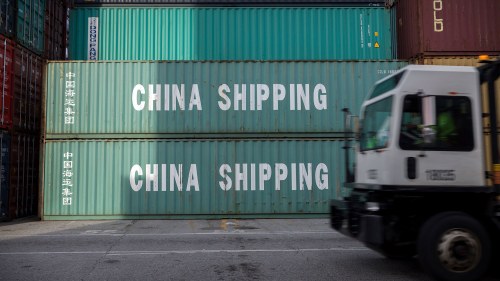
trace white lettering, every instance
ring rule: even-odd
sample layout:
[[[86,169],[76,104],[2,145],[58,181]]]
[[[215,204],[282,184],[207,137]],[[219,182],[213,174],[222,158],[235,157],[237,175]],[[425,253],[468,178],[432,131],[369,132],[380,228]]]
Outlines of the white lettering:
[[[178,164],[178,170],[175,165],[170,165],[170,191],[174,191],[174,181],[176,186],[177,184],[178,191],[182,191],[182,164]]]
[[[235,163],[233,167],[228,164],[224,164],[219,167],[219,173],[222,179],[219,183],[220,188],[225,191],[231,190],[234,181],[234,191],[253,191],[258,190],[262,191],[269,187],[267,182],[274,182],[272,188],[277,191],[290,187],[292,191],[301,190],[311,190],[315,188],[322,190],[328,189],[328,168],[326,164],[320,163],[313,165],[313,163],[291,163],[289,167],[286,163],[277,163],[273,164],[265,163]],[[297,189],[297,182],[301,183]]]
[[[326,87],[322,84],[317,84],[314,89],[314,94],[313,92],[314,98],[314,105],[317,110],[326,110],[327,108],[327,104]]]
[[[136,181],[136,173],[138,176],[142,176],[143,174],[142,169],[139,164],[138,166],[137,164],[133,166],[132,167],[130,173],[130,183],[132,190],[136,191],[136,192],[140,190],[142,187],[143,181],[141,180]]]
[[[243,190],[247,190],[247,164],[242,164],[242,169],[240,169],[240,164],[236,164],[235,167],[235,188],[238,192],[240,190],[241,184],[242,182]]]
[[[144,101],[138,102],[138,94],[145,94],[145,89],[141,84],[137,84],[133,89],[132,94],[132,102],[133,106],[136,111],[140,111],[144,109],[145,105],[145,103]]]
[[[137,191],[141,190],[144,180],[146,183],[146,192],[154,191],[158,191],[159,183],[161,179],[161,191],[183,191],[183,183],[186,182],[183,178],[183,164],[145,164],[145,180],[137,178],[143,176],[143,169],[140,165],[136,164],[132,166],[130,173],[130,179],[129,179],[132,190]],[[200,191],[197,164],[190,164],[187,182],[185,188],[186,191]],[[166,189],[169,182],[170,188]],[[166,175],[168,171],[170,175]]]
[[[237,84],[235,85],[234,94],[234,110],[239,110],[239,102],[237,101],[241,101],[241,104],[242,110],[246,110],[246,85],[244,84],[241,85],[241,91],[239,91],[239,85]]]
[[[311,110],[311,103],[316,110],[323,110],[327,109],[327,104],[326,87],[322,84],[318,84],[314,85],[313,91],[311,96],[311,84],[290,84],[286,86],[281,84],[272,84],[272,86],[265,84],[234,84],[232,89],[226,84],[221,84],[218,89],[219,96],[223,99],[218,101],[219,108],[226,111],[230,109],[232,104],[235,111],[243,110],[247,110],[247,99],[249,102],[248,110],[253,111],[259,111],[263,110],[265,102],[269,101],[272,94],[272,107],[275,111],[279,109],[279,104],[287,98],[287,88],[290,107],[290,111],[299,110]],[[232,100],[229,95],[232,91],[233,95]]]
[[[153,105],[156,100],[156,111],[160,111],[161,107],[161,85],[159,84],[156,85],[149,85],[149,108],[148,106],[149,111],[153,111],[154,106]],[[154,90],[154,86],[156,86],[156,91]]]
[[[225,100],[223,101],[219,101],[218,104],[220,109],[226,111],[230,109],[231,105],[231,101],[227,95],[226,93],[231,91],[228,85],[227,84],[223,84],[221,85],[220,85],[218,90],[219,96],[223,98]]]
[[[184,84],[181,84],[179,90],[179,85],[174,84],[173,86],[172,84],[172,110],[176,110],[176,104],[178,104],[180,109],[183,110],[184,110],[185,106],[185,96],[184,98],[185,89]]]
[[[160,110],[168,111],[172,110],[174,111],[178,109],[184,111],[186,107],[185,106],[186,99],[185,96],[185,84],[176,85],[178,84],[165,84],[162,92],[161,84],[149,84],[147,96],[146,95],[145,87],[140,84],[136,84],[132,91],[132,105],[137,112],[145,109],[146,101],[140,98],[138,94],[144,95],[147,100],[149,111],[162,111]],[[201,98],[200,97],[199,88],[197,84],[191,85],[190,99],[188,107],[189,111],[195,108],[198,110],[202,110]],[[164,101],[163,108],[161,103],[162,97]]]
[[[257,110],[262,110],[262,102],[269,99],[269,88],[267,85],[263,84],[257,84]]]
[[[195,191],[199,191],[199,184],[197,171],[197,167],[195,164],[191,164],[189,172],[187,186],[186,191],[190,191],[192,186],[193,188],[194,186]]]
[[[232,186],[232,182],[231,178],[226,174],[231,173],[231,168],[229,165],[225,164],[224,164],[220,166],[219,171],[220,175],[226,180],[225,184],[223,181],[219,181],[219,186],[220,186],[222,190],[226,191],[230,190]]]
[[[318,188],[318,189],[323,190],[328,189],[328,170],[327,166],[323,163],[320,163],[316,168],[315,176],[316,184]]]
[[[273,84],[273,110],[275,110],[275,111],[279,109],[279,101],[285,100],[286,92],[284,85],[280,84]]]
[[[288,174],[288,170],[286,164],[281,163],[277,163],[275,166],[275,175],[276,173],[275,182],[275,188],[276,190],[280,190],[281,181],[285,180],[287,178]]]
[[[153,182],[153,189],[154,191],[158,191],[158,166],[157,164],[153,164],[153,171],[151,171],[151,166],[150,164],[146,164],[146,191],[150,191],[151,189],[151,182]]]
[[[304,89],[304,85],[298,84],[297,85],[297,110],[301,110],[301,101],[303,105],[304,103],[304,108],[305,110],[309,110],[310,109],[309,102],[309,84],[306,84]]]
[[[197,84],[194,84],[192,88],[190,101],[189,106],[189,110],[192,110],[195,105],[197,109],[198,110],[202,110],[201,100],[199,92],[199,89]]]
[[[259,164],[259,190],[264,190],[264,186],[266,180],[267,182],[271,177],[271,167],[269,164],[265,163],[261,164]]]
[[[304,190],[304,182],[308,190],[311,190],[312,188],[312,175],[311,171],[312,169],[312,165],[311,163],[307,163],[307,171],[305,166],[304,163],[300,163],[299,166],[299,174],[300,190]]]
[[[433,1],[433,5],[434,25],[434,31],[437,32],[443,32],[444,30],[444,23],[442,18],[439,18],[437,14],[443,10],[443,5],[442,0],[435,0]]]

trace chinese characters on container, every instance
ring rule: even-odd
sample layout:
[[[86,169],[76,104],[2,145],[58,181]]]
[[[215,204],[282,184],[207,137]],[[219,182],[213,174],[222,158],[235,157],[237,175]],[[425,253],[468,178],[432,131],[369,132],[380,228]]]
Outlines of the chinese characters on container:
[[[62,201],[62,205],[67,206],[72,205],[72,201],[73,175],[73,153],[69,152],[67,152],[63,154],[63,172],[62,191],[63,189],[62,196],[63,194]]]
[[[64,123],[65,125],[69,125],[74,124],[75,120],[75,95],[76,97],[75,88],[75,73],[69,72],[67,72],[65,76],[66,77],[65,84],[65,91],[64,114]]]

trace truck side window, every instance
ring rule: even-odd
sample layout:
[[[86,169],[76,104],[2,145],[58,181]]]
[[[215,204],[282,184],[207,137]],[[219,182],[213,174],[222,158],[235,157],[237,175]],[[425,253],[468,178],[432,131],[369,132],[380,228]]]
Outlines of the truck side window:
[[[381,149],[387,147],[389,142],[389,138],[391,130],[390,126],[392,106],[392,96],[367,106],[364,111],[361,123],[360,146],[361,151]]]
[[[421,98],[412,94],[411,96],[405,97],[403,108],[402,121],[400,131],[399,144],[402,149],[407,150],[420,150],[423,140],[421,133],[421,127],[423,123],[421,108]]]
[[[424,143],[421,136],[422,121],[421,104],[421,99],[417,96],[407,96],[404,101],[402,120],[399,143],[401,149],[408,150],[425,150],[448,151],[471,151],[474,147],[472,123],[472,116],[470,100],[466,97],[454,96],[436,96],[436,124],[435,128],[436,134],[436,139],[434,143],[428,144]]]

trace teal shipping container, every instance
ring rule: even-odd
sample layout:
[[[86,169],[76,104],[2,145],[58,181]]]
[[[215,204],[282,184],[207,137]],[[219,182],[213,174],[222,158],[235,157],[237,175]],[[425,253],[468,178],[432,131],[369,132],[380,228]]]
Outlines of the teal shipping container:
[[[353,112],[358,112],[361,104],[375,82],[405,66],[407,62],[393,61],[333,61],[311,62],[198,62],[194,61],[174,62],[125,61],[121,62],[72,62],[50,62],[47,67],[45,89],[45,135],[49,139],[102,138],[178,138],[208,137],[212,134],[227,134],[239,137],[245,134],[286,137],[319,134],[340,134],[343,130],[343,117],[342,108],[347,107]]]
[[[394,48],[395,34],[391,27],[391,11],[382,7],[143,7],[75,7],[70,11],[69,60],[345,60],[385,60],[394,58]]]
[[[17,41],[19,42],[27,48],[38,54],[42,54],[44,50],[44,36],[45,14],[45,6],[46,0],[17,0]]]
[[[315,215],[325,216],[329,210],[329,200],[344,195],[340,187],[344,179],[342,141],[322,139],[268,140],[249,139],[226,140],[92,140],[46,141],[44,158],[43,201],[43,220],[166,218],[189,217],[193,218],[210,217],[265,217]]]

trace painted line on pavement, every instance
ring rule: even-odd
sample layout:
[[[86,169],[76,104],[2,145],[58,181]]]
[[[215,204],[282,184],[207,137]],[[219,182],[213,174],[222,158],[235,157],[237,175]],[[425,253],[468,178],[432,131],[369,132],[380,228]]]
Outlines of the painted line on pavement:
[[[133,233],[113,232],[111,233],[104,230],[88,230],[83,232],[67,234],[0,234],[0,241],[3,237],[7,238],[18,237],[60,237],[83,236],[184,236],[209,236],[213,235],[217,236],[224,235],[322,235],[345,236],[335,231],[315,232],[297,232],[293,231],[271,232],[249,232],[236,230],[231,232],[223,232],[225,231],[204,233],[203,232],[195,233]]]
[[[120,256],[143,255],[159,255],[182,254],[201,254],[224,253],[255,253],[278,252],[309,252],[332,251],[339,251],[343,252],[356,251],[371,251],[365,247],[352,247],[340,248],[327,248],[323,249],[319,248],[299,249],[252,249],[226,250],[222,249],[214,250],[188,250],[180,251],[182,250],[162,251],[112,251],[108,252],[104,251],[73,251],[35,252],[10,252],[0,253],[0,256],[4,255],[65,255],[70,254],[75,255],[101,255]]]

